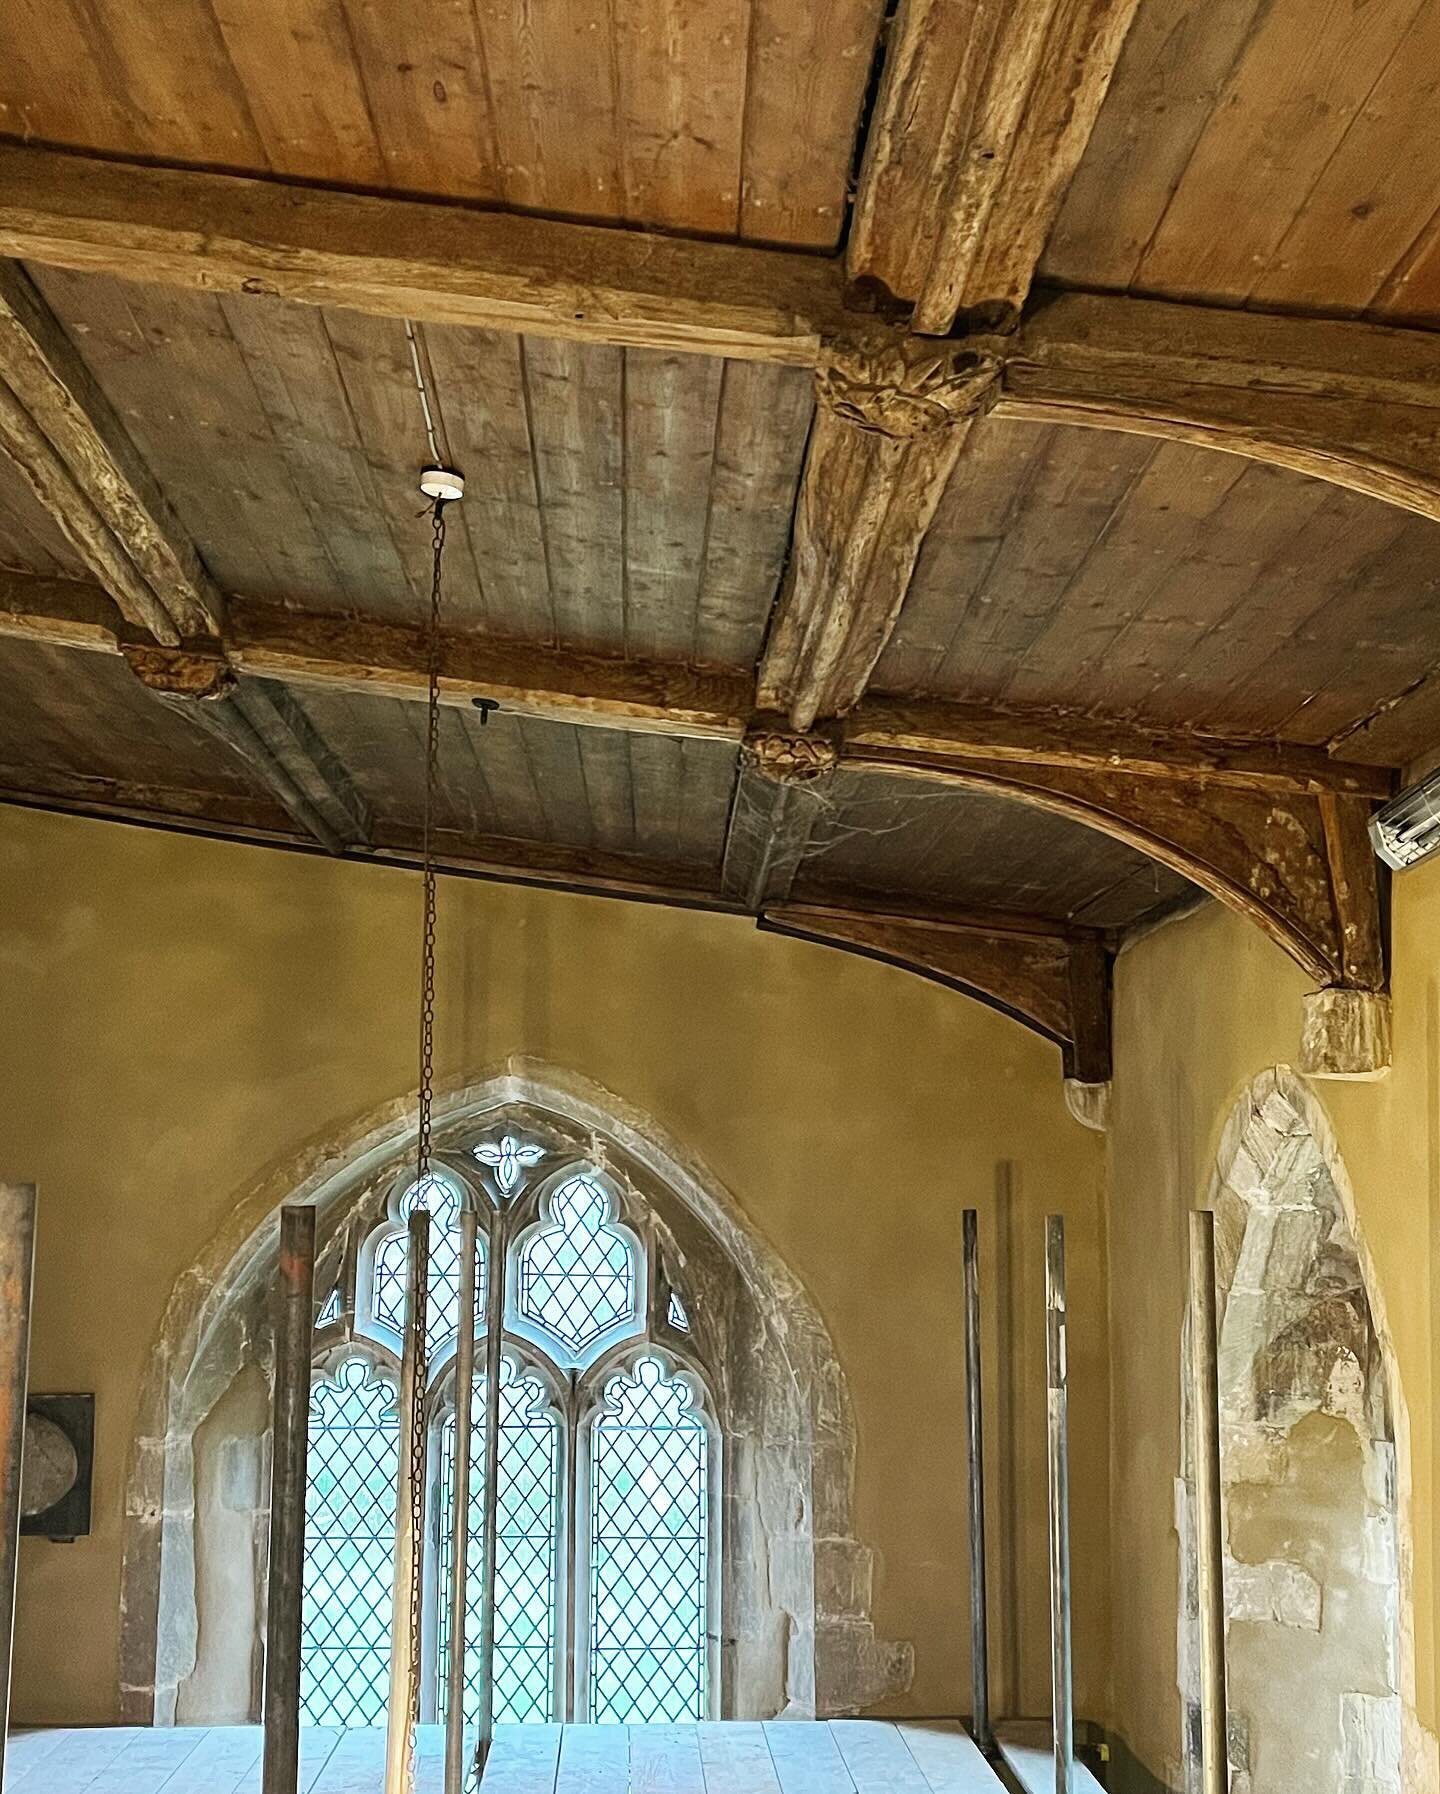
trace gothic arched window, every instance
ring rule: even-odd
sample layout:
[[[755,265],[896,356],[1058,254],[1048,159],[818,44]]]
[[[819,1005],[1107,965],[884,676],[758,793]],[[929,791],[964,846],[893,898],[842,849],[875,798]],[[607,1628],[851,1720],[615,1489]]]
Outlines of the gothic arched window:
[[[423,1717],[444,1717],[454,1456],[460,1213],[472,1208],[480,1218],[477,1372],[473,1408],[465,1688],[471,1717],[477,1712],[485,1460],[484,1320],[488,1279],[504,1266],[496,1589],[495,1716],[499,1721],[610,1720],[634,1723],[706,1718],[714,1712],[719,1439],[690,1324],[695,1291],[680,1291],[661,1264],[648,1205],[571,1145],[513,1125],[461,1141],[421,1184],[400,1177],[357,1208],[333,1288],[324,1293],[317,1325],[307,1519],[302,1711],[310,1722],[344,1726],[380,1723],[386,1707],[397,1452],[395,1385],[403,1339],[409,1215],[421,1204],[429,1210],[427,1544],[423,1568]]]

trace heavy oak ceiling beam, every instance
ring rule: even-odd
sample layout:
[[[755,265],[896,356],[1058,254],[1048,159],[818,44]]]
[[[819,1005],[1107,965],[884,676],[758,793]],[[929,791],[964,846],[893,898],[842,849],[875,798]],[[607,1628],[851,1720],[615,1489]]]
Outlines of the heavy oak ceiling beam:
[[[1006,711],[941,699],[903,700],[866,698],[840,726],[808,737],[807,758],[833,751],[846,768],[941,779],[971,764],[1100,772],[1136,780],[1258,793],[1385,798],[1396,788],[1393,770],[1333,759],[1317,747],[1146,728],[1133,723],[1048,711]],[[755,725],[785,735],[778,718],[759,716],[751,678],[737,672],[583,654],[453,631],[442,639],[441,701],[462,706],[489,697],[516,714],[622,730],[739,741]],[[295,686],[423,701],[427,682],[426,641],[419,626],[298,611],[230,595],[225,635],[219,643],[168,658],[172,678],[188,663],[191,690],[210,689],[226,670]],[[93,584],[0,571],[0,636],[85,651],[138,654],[114,605]]]
[[[972,0],[958,9],[951,0],[902,0],[894,25],[866,149],[848,243],[847,272],[913,308],[912,329],[946,336],[962,311],[994,324],[1012,322],[1027,294],[1047,240],[1108,88],[1138,0]]]
[[[1085,1084],[1104,1084],[1111,1074],[1110,954],[1101,935],[1056,924],[1037,927],[1029,918],[1018,918],[1016,927],[997,917],[945,920],[866,912],[828,904],[768,904],[760,920],[763,929],[835,946],[908,969],[967,992],[1025,1024],[1061,1047],[1066,1078]]]
[[[219,627],[221,607],[217,591],[120,421],[62,328],[22,269],[0,261],[0,445],[92,573],[109,592],[129,622],[172,645],[183,636],[213,633]]]

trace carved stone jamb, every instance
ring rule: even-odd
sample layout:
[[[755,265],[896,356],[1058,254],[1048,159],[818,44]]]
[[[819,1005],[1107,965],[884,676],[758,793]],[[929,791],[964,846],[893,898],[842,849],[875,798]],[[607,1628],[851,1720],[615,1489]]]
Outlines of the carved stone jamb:
[[[914,339],[880,328],[870,335],[827,343],[816,373],[817,408],[799,495],[791,555],[772,635],[758,675],[759,707],[786,712],[794,729],[807,732],[819,717],[840,717],[857,702],[893,629],[922,543],[975,418],[989,408],[999,391],[1001,360],[989,338],[954,342]]]

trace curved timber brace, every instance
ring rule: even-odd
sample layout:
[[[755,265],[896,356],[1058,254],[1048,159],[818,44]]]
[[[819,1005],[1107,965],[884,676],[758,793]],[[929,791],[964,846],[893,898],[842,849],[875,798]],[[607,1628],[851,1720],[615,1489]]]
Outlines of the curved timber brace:
[[[1299,1068],[1311,1076],[1360,1078],[1378,1075],[1391,1061],[1384,878],[1367,839],[1371,796],[1350,791],[1288,787],[1280,778],[1215,778],[1172,771],[1162,774],[1108,768],[936,756],[851,743],[842,748],[841,762],[1006,795],[1102,831],[1162,862],[1255,923],[1308,973],[1321,987],[1307,998]]]
[[[1104,1096],[1111,1073],[1111,953],[1104,934],[1001,912],[928,919],[807,904],[768,906],[758,919],[761,929],[847,950],[910,970],[959,990],[1012,1017],[1061,1048],[1068,1106],[1087,1126],[1104,1127]]]

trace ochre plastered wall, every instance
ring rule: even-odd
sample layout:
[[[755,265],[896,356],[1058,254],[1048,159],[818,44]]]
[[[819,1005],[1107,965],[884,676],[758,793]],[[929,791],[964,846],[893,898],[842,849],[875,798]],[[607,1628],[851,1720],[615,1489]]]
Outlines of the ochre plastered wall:
[[[1177,1546],[1173,1501],[1180,1427],[1178,1350],[1183,1314],[1186,1210],[1208,1200],[1222,1131],[1237,1101],[1261,1072],[1296,1060],[1305,977],[1255,929],[1213,904],[1156,932],[1120,956],[1116,980],[1116,1066],[1109,1137],[1107,1231],[1111,1313],[1113,1537],[1126,1543],[1115,1562],[1112,1718],[1128,1749],[1155,1781],[1174,1781],[1180,1725],[1176,1679]],[[1330,1124],[1353,1198],[1373,1310],[1392,1355],[1408,1433],[1408,1514],[1401,1514],[1413,1555],[1413,1716],[1426,1733],[1437,1729],[1436,1484],[1434,1405],[1440,1368],[1440,1322],[1434,1313],[1440,1263],[1440,860],[1397,877],[1393,893],[1394,1066],[1378,1082],[1315,1081],[1310,1087]],[[1436,1788],[1433,1738],[1420,1735],[1409,1790],[1429,1794]]]
[[[517,1053],[593,1080],[685,1144],[813,1294],[848,1376],[858,1432],[855,1530],[877,1553],[874,1617],[881,1636],[915,1642],[916,1680],[896,1711],[950,1712],[968,1702],[959,1211],[975,1204],[994,1260],[1003,1209],[1010,1263],[989,1304],[997,1514],[1018,1516],[996,1540],[995,1582],[1020,1584],[1017,1624],[997,1629],[996,1656],[1012,1702],[1036,1710],[1048,1699],[1041,1216],[1053,1206],[1070,1219],[1078,1702],[1087,1716],[1104,1706],[1107,1630],[1106,1366],[1099,1221],[1102,1145],[1064,1112],[1057,1052],[980,1004],[893,968],[759,932],[743,920],[450,879],[441,883],[440,1075],[451,1081],[484,1074]],[[0,808],[0,1173],[37,1181],[41,1199],[31,1382],[38,1389],[95,1390],[98,1404],[95,1534],[70,1547],[25,1541],[19,1588],[14,1711],[21,1721],[101,1722],[115,1717],[123,1482],[145,1368],[172,1289],[247,1190],[414,1086],[419,881],[410,873]]]

